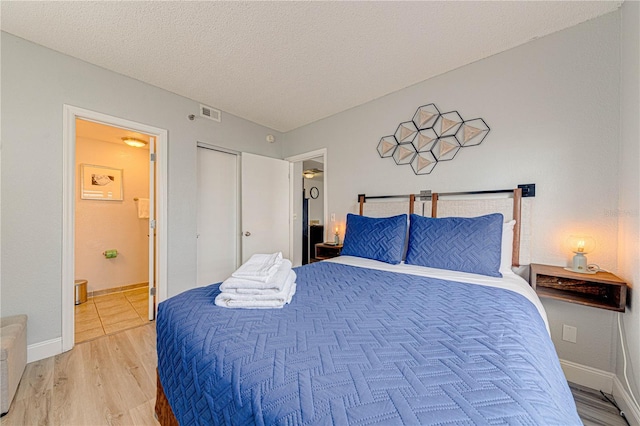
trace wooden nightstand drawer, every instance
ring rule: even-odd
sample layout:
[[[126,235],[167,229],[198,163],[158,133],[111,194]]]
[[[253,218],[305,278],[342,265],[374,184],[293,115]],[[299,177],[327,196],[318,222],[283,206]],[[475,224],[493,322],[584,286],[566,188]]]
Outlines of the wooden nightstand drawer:
[[[625,311],[627,288],[626,283],[612,273],[600,272],[590,275],[577,273],[555,266],[531,264],[531,284],[541,298],[550,298],[605,309],[623,312]]]

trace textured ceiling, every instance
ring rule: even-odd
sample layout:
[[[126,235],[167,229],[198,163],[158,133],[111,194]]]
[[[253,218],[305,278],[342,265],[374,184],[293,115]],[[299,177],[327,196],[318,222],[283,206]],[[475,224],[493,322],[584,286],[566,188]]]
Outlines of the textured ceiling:
[[[77,58],[154,85],[282,132],[290,130],[372,100],[434,76],[617,9],[620,1],[500,2],[190,2],[21,2],[1,1],[2,30]]]

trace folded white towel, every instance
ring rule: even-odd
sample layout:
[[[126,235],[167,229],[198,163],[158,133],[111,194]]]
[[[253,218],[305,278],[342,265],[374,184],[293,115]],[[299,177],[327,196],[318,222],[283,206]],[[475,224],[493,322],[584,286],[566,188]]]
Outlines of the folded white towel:
[[[218,306],[228,308],[261,309],[276,308],[281,308],[286,304],[290,303],[298,285],[294,282],[281,292],[281,297],[267,296],[245,295],[234,294],[226,292],[221,292],[216,298],[214,303]]]
[[[284,280],[280,289],[251,289],[239,288],[223,289],[221,288],[222,293],[228,294],[230,298],[236,299],[251,300],[282,299],[286,299],[290,292],[291,286],[295,283],[296,275],[294,271],[290,270],[288,275],[285,280]]]
[[[260,289],[261,288],[250,288],[244,287],[227,289],[226,291],[233,293],[239,294],[252,295],[273,295],[281,292],[290,282],[292,283],[296,281],[296,275],[294,271],[290,270],[290,273],[283,285],[280,286],[280,288],[276,287]]]
[[[263,282],[269,281],[277,271],[278,267],[282,261],[282,252],[270,254],[255,254],[231,275],[236,278],[246,279]]]
[[[286,303],[273,299],[269,300],[248,301],[240,300],[226,299],[223,301],[219,300],[222,293],[214,300],[217,306],[228,308],[253,309],[279,309],[283,308]]]
[[[285,284],[292,267],[291,261],[287,259],[282,259],[273,276],[266,281],[258,281],[251,279],[236,278],[233,275],[221,284],[220,289],[222,291],[233,289],[241,289],[246,290],[250,289],[265,290],[269,289],[270,290],[280,291]]]
[[[139,198],[138,201],[137,205],[138,211],[138,217],[144,219],[144,218],[148,219],[149,217],[149,204],[150,200],[147,198]]]

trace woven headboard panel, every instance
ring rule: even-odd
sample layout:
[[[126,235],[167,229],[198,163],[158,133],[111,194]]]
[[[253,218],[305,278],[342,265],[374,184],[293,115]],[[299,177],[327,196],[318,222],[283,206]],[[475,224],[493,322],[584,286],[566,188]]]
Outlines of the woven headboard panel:
[[[409,214],[410,203],[407,201],[375,201],[365,203],[363,207],[363,215],[371,217],[388,217],[403,214]],[[358,205],[356,205],[355,214],[358,214]]]

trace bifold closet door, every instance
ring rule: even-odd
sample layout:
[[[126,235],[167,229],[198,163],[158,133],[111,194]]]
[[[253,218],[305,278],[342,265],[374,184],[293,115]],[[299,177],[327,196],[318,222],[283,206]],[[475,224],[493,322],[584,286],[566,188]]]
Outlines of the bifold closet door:
[[[238,175],[238,159],[237,155],[198,146],[198,163],[197,250],[197,285],[202,286],[223,281],[238,267],[237,261],[239,238],[238,217],[239,192]]]

